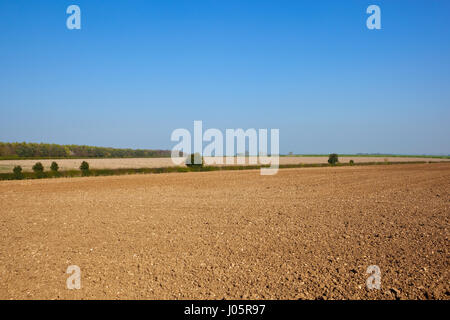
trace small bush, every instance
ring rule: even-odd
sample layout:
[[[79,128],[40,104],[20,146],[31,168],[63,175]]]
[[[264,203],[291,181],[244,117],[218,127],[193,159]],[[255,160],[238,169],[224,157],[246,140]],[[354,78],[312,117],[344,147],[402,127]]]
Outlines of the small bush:
[[[13,173],[16,174],[21,174],[22,172],[22,167],[20,166],[15,166],[13,169]]]
[[[350,160],[349,163],[351,165],[355,164],[354,163],[354,160]]]
[[[204,163],[204,158],[198,153],[194,153],[196,154],[191,154],[186,160],[186,165],[189,167],[203,167]]]
[[[58,164],[56,162],[52,162],[50,167],[51,171],[55,172],[54,173],[58,172],[59,168]]]
[[[83,161],[80,166],[80,168],[79,166],[80,170],[85,171],[85,170],[89,170],[89,163],[85,161]]]
[[[37,178],[43,178],[44,176],[44,168],[41,162],[38,162],[34,165],[33,165],[32,169],[34,172]]]
[[[22,167],[20,166],[16,166],[13,168],[14,178],[17,179],[22,179],[23,177],[22,171]]]
[[[85,161],[83,161],[80,166],[81,167],[79,167],[82,172],[82,175],[85,176],[89,175],[89,163]]]
[[[329,155],[328,163],[332,165],[336,165],[334,164],[338,163],[339,159],[338,161],[338,155],[334,153]]]
[[[44,169],[44,168],[41,162],[37,162],[34,166],[33,164],[32,170],[36,173],[43,173]]]

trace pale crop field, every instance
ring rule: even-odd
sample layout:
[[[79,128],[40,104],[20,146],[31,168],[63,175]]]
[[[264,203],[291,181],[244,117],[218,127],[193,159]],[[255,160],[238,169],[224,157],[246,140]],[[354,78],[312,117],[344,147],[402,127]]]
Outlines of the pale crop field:
[[[58,163],[60,170],[78,170],[82,161],[87,161],[92,169],[108,169],[131,168],[155,168],[177,166],[177,164],[173,162],[171,158],[126,158],[104,159],[96,158],[98,159],[70,159],[20,160],[0,160],[0,173],[8,172],[12,172],[14,166],[20,165],[24,171],[32,171],[32,166],[37,162],[41,162],[44,166],[45,170],[50,170],[50,166],[53,160]],[[403,162],[426,161],[440,162],[443,161],[450,161],[450,159],[442,159],[403,157],[340,157],[339,161],[343,163],[347,163],[352,159],[355,163],[370,162]],[[280,164],[310,164],[327,163],[328,157],[317,156],[317,157],[302,156],[294,157],[280,157]],[[222,165],[217,163],[220,158],[216,157],[205,157],[205,164],[210,165]],[[258,161],[253,157],[246,157],[246,164],[252,164],[250,160]],[[235,157],[233,165],[238,164]]]

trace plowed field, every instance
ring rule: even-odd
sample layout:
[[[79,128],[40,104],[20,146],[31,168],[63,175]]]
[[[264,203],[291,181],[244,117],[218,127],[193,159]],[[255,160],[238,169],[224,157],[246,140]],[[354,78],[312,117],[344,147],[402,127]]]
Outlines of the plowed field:
[[[449,299],[449,280],[450,163],[323,168],[281,169],[275,176],[260,176],[259,170],[203,172],[13,181],[0,181],[0,299],[39,299],[129,299],[245,298],[274,299]],[[366,269],[371,265],[378,265],[381,271],[381,289],[367,290],[366,285]],[[81,289],[67,290],[66,284],[68,265],[78,265],[81,270]]]

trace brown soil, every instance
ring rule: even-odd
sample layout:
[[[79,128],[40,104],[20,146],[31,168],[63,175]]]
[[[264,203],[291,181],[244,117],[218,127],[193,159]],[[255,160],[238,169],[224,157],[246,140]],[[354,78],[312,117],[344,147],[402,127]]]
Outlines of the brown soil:
[[[219,172],[182,173],[0,182],[0,299],[45,299],[117,299],[253,298],[268,299],[449,299],[449,280],[450,163],[324,168],[282,169],[275,176],[261,176],[258,170]],[[78,265],[82,271],[81,290],[66,290],[66,270],[69,265]],[[378,265],[381,270],[381,290],[368,290],[365,285],[368,265]]]

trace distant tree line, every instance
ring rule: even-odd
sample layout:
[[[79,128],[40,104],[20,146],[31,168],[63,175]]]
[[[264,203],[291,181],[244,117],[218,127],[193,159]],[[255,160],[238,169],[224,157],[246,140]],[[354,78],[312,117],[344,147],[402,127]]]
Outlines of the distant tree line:
[[[172,151],[168,150],[131,149],[122,149],[103,147],[99,147],[80,145],[64,145],[40,143],[8,143],[0,142],[0,157],[5,158],[75,158],[79,157],[96,158],[131,158],[160,157],[170,157]]]

